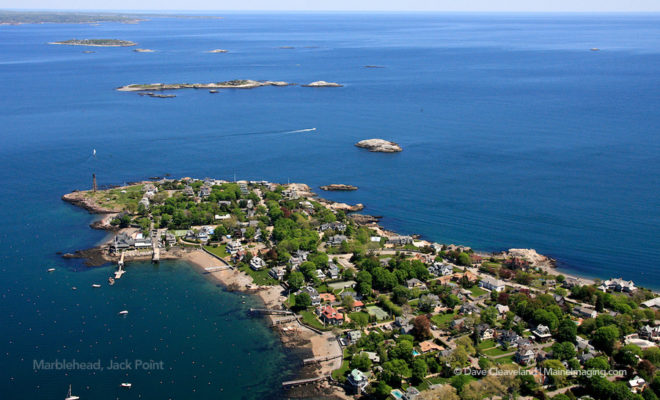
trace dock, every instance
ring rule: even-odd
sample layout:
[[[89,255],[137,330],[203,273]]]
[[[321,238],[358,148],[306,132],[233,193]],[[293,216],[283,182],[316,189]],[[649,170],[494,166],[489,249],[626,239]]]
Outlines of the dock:
[[[297,321],[297,317],[294,316],[290,316],[292,317],[278,319],[274,321],[273,320],[272,326],[274,326],[291,322]]]
[[[303,360],[303,365],[305,365],[327,361],[343,357],[343,353],[339,355],[332,355],[309,358]]]
[[[286,388],[287,387],[299,386],[316,382],[324,380],[330,378],[330,375],[323,375],[318,377],[302,379],[290,381],[282,382],[282,386]]]
[[[123,252],[122,251],[120,259],[118,262],[118,269],[119,270],[115,271],[115,279],[120,279],[121,277],[125,272],[123,269],[124,263],[124,257],[125,253]]]
[[[250,308],[250,313],[264,314],[277,315],[295,315],[292,311],[284,310],[267,309],[255,308]]]
[[[216,272],[226,270],[231,268],[228,266],[212,266],[210,267],[206,267],[204,268],[206,272]]]
[[[153,249],[152,258],[152,262],[154,263],[158,263],[160,259],[160,248],[159,248],[156,240],[153,240],[152,245],[152,251]]]

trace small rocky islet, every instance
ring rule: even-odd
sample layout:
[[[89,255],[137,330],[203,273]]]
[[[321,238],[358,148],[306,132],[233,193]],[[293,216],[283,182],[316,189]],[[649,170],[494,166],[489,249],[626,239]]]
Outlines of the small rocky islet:
[[[354,191],[358,189],[358,187],[356,186],[344,184],[332,184],[328,185],[320,186],[321,189],[325,191]]]
[[[355,146],[366,149],[372,152],[379,152],[390,153],[401,152],[402,148],[398,144],[394,142],[381,139],[367,139],[357,142]]]

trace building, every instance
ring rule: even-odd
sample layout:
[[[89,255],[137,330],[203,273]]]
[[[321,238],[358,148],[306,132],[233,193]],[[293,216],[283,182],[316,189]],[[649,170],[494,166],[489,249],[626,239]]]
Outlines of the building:
[[[110,245],[110,249],[111,253],[117,253],[133,248],[135,243],[134,239],[124,233],[118,233],[113,239]]]
[[[340,272],[338,266],[334,263],[329,261],[328,266],[328,270],[327,274],[330,279],[338,279],[339,277]]]
[[[577,307],[576,307],[572,310],[573,315],[584,318],[596,318],[598,314],[596,310],[588,308],[581,306]]]
[[[344,235],[333,235],[328,239],[327,244],[329,246],[337,246],[341,245],[343,241],[348,241],[348,238]]]
[[[250,261],[250,268],[256,271],[260,270],[266,267],[266,264],[264,260],[257,256],[254,256]]]
[[[649,340],[657,341],[660,340],[660,327],[652,327],[648,325],[642,327],[639,331],[639,337]]]
[[[275,279],[279,280],[281,281],[284,277],[286,273],[286,268],[282,266],[272,268],[269,272],[269,275]]]
[[[510,311],[509,307],[507,305],[497,304],[495,307],[499,315],[501,316],[505,314]]]
[[[205,185],[200,188],[200,197],[204,198],[209,197],[212,191],[211,187]]]
[[[409,244],[413,244],[413,238],[410,236],[395,236],[388,238],[388,239],[386,243],[389,244],[396,246],[404,246]]]
[[[633,281],[627,281],[620,278],[616,278],[614,279],[610,279],[603,282],[599,288],[604,291],[626,292],[630,293],[636,290],[635,285]]]
[[[174,234],[167,232],[166,232],[164,236],[164,238],[166,245],[171,246],[175,245],[176,243],[176,237]]]
[[[420,391],[413,386],[409,386],[405,393],[403,393],[403,395],[402,399],[405,400],[416,400],[420,394]]]
[[[151,248],[152,246],[152,242],[151,237],[145,237],[140,233],[139,232],[134,240],[134,245],[136,249],[145,248]]]
[[[479,285],[481,287],[492,291],[499,292],[504,291],[505,289],[505,285],[504,281],[490,277],[491,276],[485,276],[480,280]]]
[[[422,354],[425,354],[436,351],[441,351],[445,349],[441,346],[437,345],[436,343],[431,340],[427,340],[419,343],[420,350]]]
[[[368,379],[366,375],[357,369],[353,369],[349,375],[347,381],[357,394],[361,393],[365,390],[368,385]]]
[[[361,338],[362,336],[362,332],[359,330],[352,330],[354,331],[350,331],[347,333],[347,337],[350,343],[350,344],[354,344],[358,342]]]
[[[517,350],[515,356],[516,362],[522,365],[528,365],[534,362],[535,358],[536,358],[536,354],[532,345],[520,345]]]
[[[236,240],[231,240],[226,246],[226,250],[228,254],[234,255],[239,252],[243,251],[243,248],[240,242]]]
[[[481,310],[480,309],[480,308],[473,304],[469,303],[464,303],[461,307],[459,311],[460,314],[466,315],[479,314]]]
[[[301,293],[303,292],[308,293],[311,299],[312,305],[316,306],[320,304],[321,303],[321,299],[317,290],[314,288],[310,286],[305,286],[298,292]]]
[[[309,252],[300,250],[298,250],[289,258],[289,263],[295,268],[299,267],[303,262],[307,261],[307,259]]]
[[[423,282],[416,278],[411,278],[413,279],[408,279],[406,282],[408,289],[421,288],[419,289],[425,290],[426,286]]]
[[[534,331],[532,331],[538,342],[545,342],[551,339],[553,337],[552,336],[548,327],[544,325],[540,324],[539,324]]]
[[[317,313],[322,322],[326,324],[333,325],[340,325],[344,322],[344,318],[343,314],[334,308],[330,305],[321,306],[317,309]]]
[[[635,376],[634,378],[628,381],[628,386],[629,384],[630,390],[634,393],[639,393],[643,392],[647,385],[645,380],[639,376]]]
[[[320,231],[325,232],[323,231],[332,230],[340,232],[344,232],[345,231],[347,227],[345,223],[339,222],[333,222],[331,223],[325,223],[320,226]]]

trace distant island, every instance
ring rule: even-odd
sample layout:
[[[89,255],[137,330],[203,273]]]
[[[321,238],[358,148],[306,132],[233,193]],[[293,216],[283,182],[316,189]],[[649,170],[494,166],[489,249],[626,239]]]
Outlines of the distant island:
[[[137,43],[131,41],[127,41],[115,39],[72,39],[63,41],[53,42],[49,44],[63,45],[82,46],[105,47],[128,47],[137,45]]]
[[[155,50],[149,49],[138,48],[133,50],[134,52],[143,53],[151,53],[155,52]]]
[[[211,50],[206,53],[226,53],[229,51],[225,49],[213,49],[215,50]]]
[[[338,83],[322,81],[316,81],[308,84],[300,85],[303,87],[343,87],[343,85]]]
[[[361,148],[365,148],[372,152],[387,152],[385,153],[401,152],[402,148],[396,143],[382,139],[369,139],[363,140],[354,145]]]
[[[325,191],[354,191],[358,189],[358,187],[357,186],[342,184],[331,184],[329,185],[321,186],[320,188]]]
[[[118,91],[158,91],[167,90],[190,89],[188,88],[197,89],[250,89],[265,86],[288,86],[293,84],[281,81],[265,81],[243,80],[233,80],[229,81],[212,83],[189,83],[167,84],[160,83],[144,84],[130,84],[117,88]]]
[[[73,12],[18,11],[1,10],[0,13],[0,25],[44,24],[44,23],[67,24],[96,24],[110,22],[129,24],[136,24],[140,22],[146,21],[150,18],[165,18],[200,19],[221,19],[222,17],[206,15],[183,15],[139,13],[135,14],[107,13],[103,12],[97,13]]]

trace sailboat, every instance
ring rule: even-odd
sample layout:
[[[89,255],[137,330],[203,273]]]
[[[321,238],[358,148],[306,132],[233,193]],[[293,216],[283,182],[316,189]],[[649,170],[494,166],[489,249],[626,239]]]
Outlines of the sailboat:
[[[68,396],[64,399],[67,400],[78,400],[80,399],[79,396],[72,395],[72,388],[70,384],[67,395]]]

